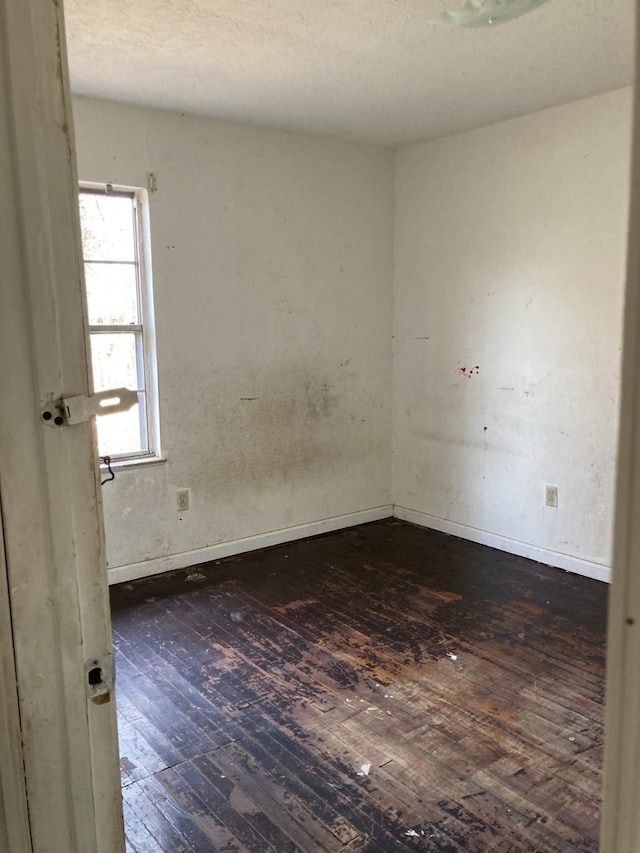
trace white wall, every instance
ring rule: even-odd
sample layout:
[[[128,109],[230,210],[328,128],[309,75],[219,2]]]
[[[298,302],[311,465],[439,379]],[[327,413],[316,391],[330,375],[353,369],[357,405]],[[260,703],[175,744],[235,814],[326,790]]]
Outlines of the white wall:
[[[154,571],[215,556],[218,545],[289,528],[390,505],[390,418],[394,415],[393,499],[399,516],[605,578],[610,560],[619,359],[629,183],[631,95],[623,90],[397,152],[394,220],[392,157],[387,150],[79,98],[74,106],[80,178],[144,186],[148,171],[156,173],[160,190],[150,198],[164,463],[144,470],[122,472],[104,491],[110,568],[146,562]],[[191,488],[191,510],[181,515],[175,509],[176,488]],[[544,507],[544,484],[559,486],[559,508]],[[391,400],[391,316],[395,304],[393,406]],[[395,294],[391,290],[395,221]]]
[[[150,199],[162,441],[166,463],[143,470],[121,472],[103,491],[110,568],[192,551],[255,535],[390,504],[392,264],[393,165],[391,152],[376,148],[80,98],[74,104],[80,179],[145,186],[147,172],[155,172],[159,189]],[[179,486],[191,488],[191,509],[181,515],[176,510],[176,490]],[[181,563],[154,562],[155,570]]]
[[[539,557],[560,566],[583,568],[610,562],[621,326],[629,186],[631,92],[623,90],[398,152],[396,160],[396,193],[394,391],[394,499],[400,515],[518,552],[537,554],[522,543],[547,550]],[[559,486],[559,508],[544,507],[544,484]]]

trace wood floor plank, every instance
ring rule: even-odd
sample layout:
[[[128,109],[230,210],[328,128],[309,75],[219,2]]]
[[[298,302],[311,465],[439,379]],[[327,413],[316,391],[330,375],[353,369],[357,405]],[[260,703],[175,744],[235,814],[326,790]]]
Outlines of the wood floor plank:
[[[603,584],[390,519],[111,588],[123,788],[128,853],[231,853],[272,851],[388,853],[411,850],[478,853],[591,853],[597,851],[602,761],[607,588]]]
[[[178,835],[185,839],[190,849],[196,853],[213,853],[213,851],[233,851],[233,853],[244,853],[248,850],[258,850],[257,846],[248,848],[240,843],[220,820],[211,807],[205,805],[192,790],[190,786],[178,778],[171,768],[160,772],[159,777],[149,777],[140,783],[145,794]]]
[[[120,752],[121,767],[131,781],[137,781],[165,768],[168,764],[165,756],[158,754],[141,732],[137,729],[127,720],[121,717],[118,722],[118,736]]]
[[[125,825],[125,840],[127,853],[156,853],[159,845],[157,840],[149,831],[139,815],[134,812],[123,796],[123,814]]]
[[[295,764],[282,748],[262,731],[257,737],[248,736],[242,741],[238,742],[225,750],[229,754],[237,756],[237,760],[246,766],[252,764],[259,781],[279,803],[286,799],[287,807],[304,813],[308,812],[325,830],[312,833],[323,837],[326,850],[334,850],[334,842],[331,837],[338,842],[338,849],[361,834],[349,822],[339,804],[324,796],[320,796],[308,783],[309,771]]]
[[[145,794],[139,783],[134,783],[123,790],[123,807],[125,811],[125,824],[129,832],[135,833],[134,844],[138,844],[139,830],[143,827],[145,843],[149,846],[143,851],[171,850],[175,853],[190,853],[191,849],[182,837],[177,834],[171,825]]]
[[[193,762],[207,778],[214,780],[229,780],[251,803],[255,804],[256,811],[248,818],[260,833],[269,839],[276,850],[297,850],[301,849],[318,852],[335,850],[342,846],[335,838],[313,825],[313,815],[290,799],[285,806],[287,798],[275,785],[270,784],[266,774],[261,774],[259,767],[244,760],[238,751],[238,744],[219,751],[215,754],[200,757]]]

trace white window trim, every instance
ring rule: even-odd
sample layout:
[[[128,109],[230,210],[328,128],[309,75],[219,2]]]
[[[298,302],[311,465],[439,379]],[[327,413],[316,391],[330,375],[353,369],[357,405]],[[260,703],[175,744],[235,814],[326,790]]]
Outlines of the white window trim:
[[[145,188],[104,182],[79,181],[79,190],[107,194],[107,187],[111,188],[113,194],[125,194],[134,196],[136,216],[136,249],[139,274],[139,310],[141,319],[145,397],[147,443],[148,450],[123,454],[115,454],[111,456],[111,468],[118,470],[134,469],[140,466],[158,464],[165,462],[161,450],[156,335],[151,254],[149,195]],[[107,467],[100,456],[101,470],[106,471]],[[93,330],[87,316],[87,327],[90,335]]]

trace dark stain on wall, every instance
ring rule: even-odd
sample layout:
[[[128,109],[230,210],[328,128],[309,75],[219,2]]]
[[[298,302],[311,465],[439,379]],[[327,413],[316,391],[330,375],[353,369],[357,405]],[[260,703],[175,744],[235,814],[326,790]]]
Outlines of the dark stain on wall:
[[[277,370],[255,370],[243,373],[246,378],[238,389],[230,378],[216,375],[214,388],[208,388],[208,458],[201,488],[216,492],[237,492],[249,487],[254,493],[298,480],[320,476],[366,455],[381,452],[371,416],[375,403],[356,377],[350,377],[336,360],[335,365],[325,368],[301,364],[284,365]]]

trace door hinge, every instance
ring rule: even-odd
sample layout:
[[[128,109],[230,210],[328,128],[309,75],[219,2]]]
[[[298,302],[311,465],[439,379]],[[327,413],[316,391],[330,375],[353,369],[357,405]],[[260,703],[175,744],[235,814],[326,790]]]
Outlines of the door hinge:
[[[94,415],[104,415],[127,411],[138,402],[138,392],[125,388],[119,388],[101,391],[89,396],[80,395],[68,398],[61,398],[46,405],[41,411],[41,418],[44,423],[52,427],[69,426],[86,422]]]

